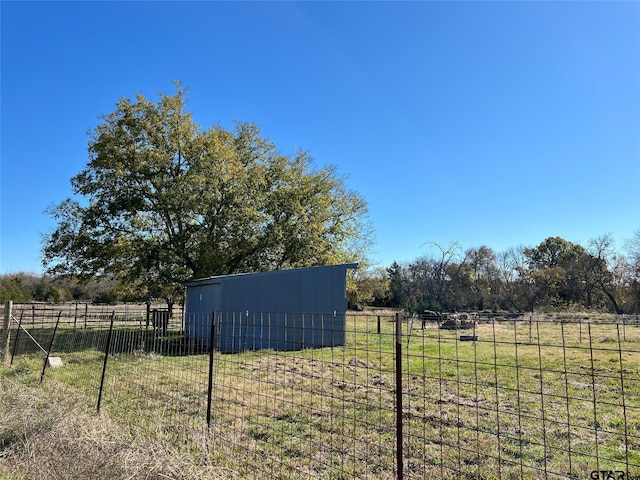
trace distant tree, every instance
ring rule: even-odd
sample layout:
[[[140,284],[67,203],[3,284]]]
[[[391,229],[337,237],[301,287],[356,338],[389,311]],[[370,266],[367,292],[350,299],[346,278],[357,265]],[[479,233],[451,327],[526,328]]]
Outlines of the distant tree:
[[[33,300],[31,289],[26,281],[25,283],[24,274],[16,274],[4,275],[0,276],[0,302],[5,302],[9,301],[18,302],[27,302]]]
[[[439,311],[462,307],[469,299],[470,267],[459,258],[459,246],[456,242],[446,247],[433,243],[439,253],[431,256],[423,256],[405,265],[393,264],[387,271],[390,293],[389,297],[391,306],[403,308],[410,311],[434,310]]]
[[[494,280],[496,276],[495,267],[495,263],[496,257],[493,251],[487,246],[466,250],[465,258],[471,270],[473,300],[477,309],[481,310],[487,307],[487,305],[493,306],[496,286]]]
[[[617,265],[618,277],[620,280],[620,284],[626,286],[629,307],[629,311],[633,311],[637,315],[640,309],[640,228],[634,232],[633,236],[624,242],[624,248],[627,255],[621,255],[617,257]]]
[[[67,199],[49,211],[58,225],[43,241],[44,264],[50,274],[72,274],[81,278],[108,277],[117,280],[121,294],[163,298],[172,301],[181,295],[181,282],[194,277],[360,261],[370,241],[366,203],[360,195],[346,188],[344,178],[331,166],[315,168],[308,154],[300,151],[293,156],[280,154],[271,140],[262,137],[254,124],[239,123],[233,133],[217,126],[203,131],[185,110],[186,94],[179,84],[173,96],[162,95],[155,103],[138,94],[135,101],[123,98],[92,132],[89,143],[89,160],[85,169],[71,179],[73,190],[82,200]]]
[[[439,282],[440,264],[436,259],[426,256],[422,256],[408,264],[405,271],[406,275],[405,294],[406,300],[403,306],[406,310],[418,312],[425,310],[440,310],[444,307],[441,301],[443,297],[442,293],[444,284]]]
[[[636,281],[640,281],[640,228],[635,231],[632,237],[626,240],[624,246],[627,253],[628,262],[631,267],[634,277]]]
[[[583,267],[585,273],[584,278],[584,284],[588,293],[587,302],[587,307],[594,307],[593,296],[594,289],[597,289],[604,294],[609,301],[614,312],[620,314],[625,311],[619,306],[618,298],[622,295],[622,292],[616,284],[614,275],[608,266],[615,263],[615,255],[613,249],[613,240],[612,236],[607,234],[592,240],[589,243],[588,255],[585,255],[585,259]]]
[[[384,269],[361,268],[348,271],[347,289],[349,309],[361,310],[366,306],[376,306],[380,307],[388,305],[389,280]]]
[[[473,272],[467,256],[461,254],[462,248],[458,242],[451,242],[446,248],[438,244],[432,243],[440,252],[440,257],[434,257],[437,261],[437,268],[435,274],[436,283],[439,285],[437,294],[438,302],[444,309],[449,310],[470,309],[475,308],[473,294],[472,296]]]
[[[584,294],[584,267],[583,258],[586,254],[584,247],[573,243],[559,237],[549,237],[536,247],[524,249],[524,254],[527,258],[533,279],[536,285],[540,300],[556,307],[565,306],[582,302]]]
[[[406,273],[406,268],[394,261],[392,265],[386,270],[389,284],[389,306],[395,308],[404,307],[408,302],[408,296],[409,280]]]
[[[524,247],[520,246],[516,247],[512,247],[499,254],[496,259],[496,266],[500,280],[501,290],[500,301],[505,309],[518,311],[532,311],[534,308],[539,298],[539,294],[537,290],[530,270],[528,266]]]
[[[14,274],[4,275],[0,276],[0,301],[28,302],[35,301],[61,302],[71,300],[72,296],[66,281],[55,281],[51,278],[29,273],[20,272]]]
[[[434,247],[437,253],[428,257],[424,256],[413,262],[410,269],[419,280],[417,295],[419,299],[416,306],[417,310],[427,309],[437,310],[459,309],[465,301],[461,299],[460,294],[468,291],[469,280],[469,271],[460,253],[461,248],[459,242],[453,242],[446,246],[433,242],[428,242],[424,245]]]

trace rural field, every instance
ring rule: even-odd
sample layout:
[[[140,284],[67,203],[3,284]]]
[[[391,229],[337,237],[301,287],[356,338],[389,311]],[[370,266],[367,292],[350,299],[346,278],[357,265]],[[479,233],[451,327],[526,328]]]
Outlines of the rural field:
[[[181,320],[173,320],[165,332],[149,328],[139,312],[121,317],[110,337],[107,320],[84,324],[67,311],[52,343],[55,317],[24,330],[64,363],[60,368],[43,367],[46,356],[26,333],[20,334],[11,365],[0,366],[0,478],[289,478],[543,479],[640,478],[640,329],[634,317],[576,316],[478,316],[449,328],[414,317],[404,317],[398,333],[393,313],[346,315],[346,345],[288,351],[262,350],[225,354],[207,351],[184,339]]]

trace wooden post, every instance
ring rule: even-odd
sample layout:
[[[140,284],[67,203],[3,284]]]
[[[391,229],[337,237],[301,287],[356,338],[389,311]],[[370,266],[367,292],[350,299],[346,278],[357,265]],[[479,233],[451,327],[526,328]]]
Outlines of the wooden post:
[[[3,324],[2,337],[0,343],[0,350],[2,353],[5,364],[10,360],[10,350],[9,346],[10,342],[10,322],[12,310],[12,301],[7,301],[5,305]]]

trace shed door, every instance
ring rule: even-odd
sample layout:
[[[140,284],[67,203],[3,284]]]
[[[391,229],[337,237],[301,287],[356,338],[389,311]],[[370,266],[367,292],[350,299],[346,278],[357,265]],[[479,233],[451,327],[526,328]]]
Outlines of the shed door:
[[[221,307],[221,284],[210,284],[195,287],[191,287],[189,294],[189,311],[195,313],[205,313],[209,314],[214,311],[220,311]]]
[[[210,284],[201,286],[189,287],[187,293],[187,314],[185,319],[186,331],[187,336],[195,339],[203,345],[210,346],[211,326],[211,313],[215,311],[220,311],[221,307],[221,284]]]

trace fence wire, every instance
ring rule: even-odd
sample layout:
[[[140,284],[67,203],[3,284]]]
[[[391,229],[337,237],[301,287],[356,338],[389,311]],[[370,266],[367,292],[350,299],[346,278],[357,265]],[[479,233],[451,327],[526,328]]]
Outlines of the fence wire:
[[[629,317],[614,322],[556,321],[528,316],[487,318],[479,316],[464,321],[382,315],[278,314],[259,312],[206,312],[188,317],[159,314],[148,323],[144,312],[107,312],[75,319],[71,311],[62,315],[50,353],[61,358],[64,367],[47,370],[45,381],[60,381],[83,392],[92,403],[102,394],[102,408],[170,441],[187,445],[205,437],[209,458],[226,468],[234,478],[292,478],[539,479],[640,478],[640,326]],[[43,355],[30,336],[47,345],[54,330],[55,314],[38,324],[27,316],[29,306],[15,305],[10,346],[15,355]],[[17,332],[19,322],[31,336]],[[106,342],[112,331],[109,353]]]

